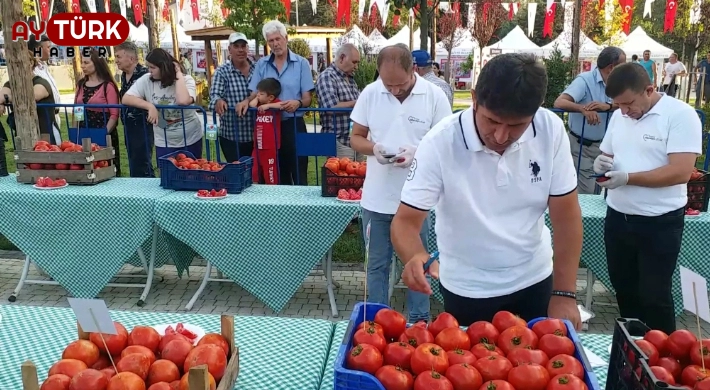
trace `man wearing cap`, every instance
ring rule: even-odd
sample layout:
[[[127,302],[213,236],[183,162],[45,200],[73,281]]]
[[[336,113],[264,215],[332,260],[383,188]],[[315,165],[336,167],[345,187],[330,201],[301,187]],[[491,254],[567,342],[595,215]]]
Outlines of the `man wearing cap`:
[[[451,106],[453,106],[453,89],[448,83],[437,76],[433,70],[433,63],[428,52],[424,50],[416,50],[412,52],[415,69],[422,78],[434,84],[443,90],[448,99]]]
[[[230,60],[216,69],[210,92],[210,100],[209,109],[213,110],[220,116],[219,141],[220,147],[227,161],[235,161],[244,156],[251,156],[253,148],[253,127],[255,119],[254,113],[249,113],[240,117],[235,110],[230,109],[250,96],[249,86],[254,68],[254,64],[248,57],[248,42],[246,36],[241,33],[232,33],[229,38],[229,49]]]
[[[48,60],[50,55],[51,42],[47,36],[43,35],[38,43],[33,36],[31,37],[28,43],[28,50],[34,53],[36,58],[37,56],[38,63],[34,70],[34,75],[41,77],[47,81],[52,89],[52,93],[54,98],[55,104],[61,104],[61,97],[55,81],[49,70]],[[59,114],[60,109],[55,109],[55,115],[56,125],[61,129],[61,117]]]

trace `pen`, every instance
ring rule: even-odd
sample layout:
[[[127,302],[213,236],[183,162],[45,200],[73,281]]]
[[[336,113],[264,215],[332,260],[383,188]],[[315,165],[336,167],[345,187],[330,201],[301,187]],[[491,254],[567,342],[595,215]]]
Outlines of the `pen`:
[[[424,265],[424,269],[425,273],[429,269],[431,265],[434,261],[438,260],[439,256],[439,252],[438,251],[434,251],[430,256],[426,263]]]

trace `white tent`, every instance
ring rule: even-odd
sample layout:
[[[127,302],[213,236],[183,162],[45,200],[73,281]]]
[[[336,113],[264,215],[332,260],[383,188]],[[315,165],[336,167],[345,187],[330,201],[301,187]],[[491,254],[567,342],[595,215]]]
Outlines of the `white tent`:
[[[397,44],[403,44],[409,46],[410,36],[410,30],[408,26],[404,26],[403,28],[387,41],[385,46],[389,46]],[[420,36],[422,30],[418,29],[413,32],[413,46],[415,47],[409,49],[415,50],[421,48],[421,41]],[[430,48],[431,38],[428,37],[426,47]]]
[[[504,53],[527,53],[540,54],[542,49],[530,40],[520,26],[517,26],[512,30],[508,34],[495,44],[485,47],[483,51],[483,55],[490,55],[490,49],[500,49]]]
[[[342,44],[347,43],[351,43],[360,46],[369,42],[369,39],[362,31],[357,25],[353,25],[351,29],[342,36],[336,40],[336,46],[340,46]]]
[[[541,48],[543,49],[544,55],[548,56],[553,52],[556,46],[561,51],[564,56],[569,56],[571,53],[571,44],[572,32],[563,30],[561,34],[551,42]],[[580,32],[580,41],[581,45],[579,54],[581,58],[590,58],[598,56],[603,47],[597,44],[582,32]]]
[[[135,42],[148,42],[149,38],[149,33],[147,27],[142,23],[140,27],[136,27],[136,26],[129,22],[129,30],[130,28],[129,35],[130,39]]]
[[[458,45],[452,48],[452,57],[459,56],[467,56],[473,53],[476,57],[479,51],[479,47],[476,40],[472,36],[468,29],[460,28],[458,34],[460,34],[460,38],[458,40]],[[437,48],[437,57],[447,56],[447,52],[442,42],[438,42],[436,46]]]
[[[381,33],[378,29],[374,29],[370,34],[368,37],[370,43],[373,44],[381,44],[387,41],[387,40]]]
[[[629,34],[625,42],[620,46],[629,60],[633,54],[637,54],[640,58],[645,50],[650,50],[651,54],[651,58],[665,58],[669,56],[673,53],[673,50],[664,46],[648,36],[641,26],[639,26]]]

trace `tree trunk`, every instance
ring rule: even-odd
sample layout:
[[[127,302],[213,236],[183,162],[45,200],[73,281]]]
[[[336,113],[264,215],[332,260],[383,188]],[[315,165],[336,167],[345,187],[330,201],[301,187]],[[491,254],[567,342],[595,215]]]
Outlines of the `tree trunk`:
[[[435,8],[432,12],[432,24],[431,28],[432,32],[432,37],[430,46],[429,51],[430,49],[430,56],[434,62],[436,59],[436,54],[437,34],[438,36],[437,29],[437,13]],[[453,37],[452,35],[452,39],[453,41]]]
[[[420,45],[419,49],[427,51],[428,49],[427,45],[428,41],[429,21],[429,15],[428,4],[427,0],[420,0]]]
[[[157,8],[154,0],[147,0],[147,11],[145,16],[144,21],[149,33],[149,51],[160,47],[159,38],[160,32],[158,31],[155,14],[155,11]]]
[[[39,138],[38,114],[34,100],[30,57],[26,42],[22,41],[12,42],[12,28],[4,28],[4,35],[5,49],[8,74],[12,95],[11,102],[14,110],[17,135],[20,139],[23,149],[31,149]],[[3,26],[12,26],[17,20],[24,20],[21,1],[0,1],[0,12]]]
[[[445,76],[446,82],[450,85],[451,85],[452,73],[453,69],[451,59],[452,56],[451,51],[453,50],[453,46],[452,49],[448,51],[447,60],[447,64],[445,72]]]
[[[572,31],[571,52],[571,56],[570,60],[573,65],[572,72],[574,77],[578,74],[580,68],[578,59],[581,46],[580,38],[581,26],[581,18],[582,0],[576,0],[574,4],[573,14]]]

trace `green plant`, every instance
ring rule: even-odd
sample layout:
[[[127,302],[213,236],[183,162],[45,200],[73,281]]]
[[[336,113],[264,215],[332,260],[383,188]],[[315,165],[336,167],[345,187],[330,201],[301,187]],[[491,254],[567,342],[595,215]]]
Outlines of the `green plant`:
[[[309,45],[304,39],[296,39],[290,39],[288,42],[288,47],[292,52],[301,56],[307,59],[311,56],[311,51]]]
[[[548,87],[543,106],[550,108],[554,106],[554,102],[560,94],[564,91],[571,81],[574,64],[567,60],[556,46],[548,58],[544,59],[544,63],[547,71],[548,79]]]
[[[461,63],[459,67],[462,72],[468,72],[472,70],[473,68],[473,58],[474,58],[473,54],[469,54],[465,61]]]
[[[362,91],[368,84],[372,83],[375,77],[376,72],[377,68],[377,63],[375,59],[371,58],[361,55],[363,59],[359,64],[358,67],[353,76],[358,87]]]

